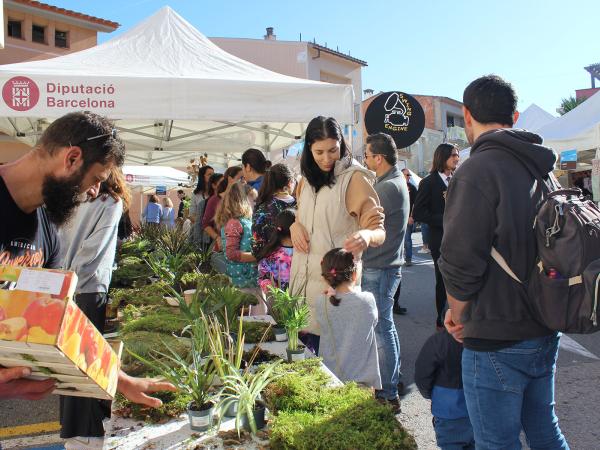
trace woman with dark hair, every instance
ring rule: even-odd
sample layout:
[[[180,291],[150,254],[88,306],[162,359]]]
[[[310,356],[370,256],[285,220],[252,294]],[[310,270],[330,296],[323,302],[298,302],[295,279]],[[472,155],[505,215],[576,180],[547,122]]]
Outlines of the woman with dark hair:
[[[437,330],[443,330],[444,313],[447,301],[445,286],[438,266],[438,262],[443,234],[443,218],[445,207],[446,194],[451,177],[459,161],[459,150],[454,144],[444,143],[438,146],[435,151],[431,170],[429,175],[421,180],[413,207],[413,220],[428,225],[428,244],[434,264],[436,285],[436,308],[437,312],[436,325]]]
[[[275,228],[275,221],[280,212],[286,209],[295,207],[296,203],[294,198],[291,194],[294,189],[294,178],[290,169],[284,164],[279,163],[273,166],[266,172],[262,186],[259,192],[254,211],[252,221],[252,253],[260,260],[258,256],[261,252],[263,247],[269,240],[272,233]]]
[[[218,185],[216,193],[210,197],[207,201],[202,221],[202,227],[205,233],[209,236],[212,241],[215,241],[215,250],[218,251],[222,250],[220,234],[216,228],[214,220],[217,208],[228,186],[238,180],[242,177],[242,168],[239,166],[232,166],[227,169]]]
[[[190,204],[189,217],[193,224],[192,232],[191,236],[192,242],[199,246],[203,246],[211,241],[207,235],[204,235],[202,227],[202,219],[206,205],[206,202],[209,197],[208,192],[210,178],[214,173],[214,169],[210,166],[201,166],[198,172],[198,180],[197,185],[193,193]]]
[[[290,229],[294,249],[290,287],[292,293],[305,296],[311,311],[311,322],[302,337],[304,343],[314,351],[318,351],[318,337],[320,333],[315,306],[316,299],[327,287],[321,276],[320,264],[323,257],[332,248],[341,247],[350,252],[359,260],[367,247],[380,245],[385,240],[384,217],[377,194],[372,186],[375,176],[352,158],[340,126],[335,119],[320,116],[311,120],[306,130],[304,147],[300,164],[303,177],[297,188],[298,211],[296,220]]]
[[[260,191],[265,173],[271,166],[271,162],[267,160],[263,153],[257,149],[252,148],[245,151],[242,156],[242,169],[244,178],[249,185],[257,191]]]

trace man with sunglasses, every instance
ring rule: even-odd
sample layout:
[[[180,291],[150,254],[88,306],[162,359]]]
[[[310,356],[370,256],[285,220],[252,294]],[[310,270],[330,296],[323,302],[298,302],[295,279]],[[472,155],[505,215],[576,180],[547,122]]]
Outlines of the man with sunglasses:
[[[52,268],[58,268],[59,245],[56,228],[66,223],[86,194],[93,197],[97,196],[101,183],[107,179],[112,168],[124,164],[124,144],[118,137],[113,123],[101,116],[87,112],[74,112],[66,115],[54,121],[42,135],[37,146],[17,161],[0,167],[0,207],[5,218],[0,224],[0,264]],[[41,399],[54,390],[55,384],[54,380],[37,381],[25,379],[32,371],[24,367],[6,369],[0,367],[0,400],[15,398],[34,400]],[[154,407],[160,406],[161,401],[145,394],[167,389],[174,390],[173,385],[130,377],[121,371],[117,390],[132,401]]]
[[[385,243],[375,248],[368,248],[363,255],[362,289],[374,295],[378,311],[378,322],[375,329],[377,340],[382,389],[376,392],[377,397],[390,403],[395,410],[399,411],[400,407],[399,395],[400,371],[400,343],[393,317],[394,296],[401,281],[401,269],[404,262],[404,239],[409,213],[409,193],[402,174],[397,166],[397,149],[394,141],[388,134],[378,133],[367,137],[367,145],[364,157],[365,165],[378,175],[374,187],[378,195],[385,214],[384,226],[386,233]]]

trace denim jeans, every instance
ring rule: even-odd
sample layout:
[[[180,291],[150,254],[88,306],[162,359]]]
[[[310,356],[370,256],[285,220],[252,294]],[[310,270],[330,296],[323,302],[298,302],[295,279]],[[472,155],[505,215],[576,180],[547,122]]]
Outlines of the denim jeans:
[[[414,224],[407,224],[404,243],[405,254],[405,258],[407,261],[411,261],[413,252],[412,235],[414,227]]]
[[[401,267],[396,267],[387,269],[379,269],[363,268],[361,287],[363,291],[369,292],[374,295],[378,311],[378,322],[375,329],[376,334],[382,390],[377,392],[377,396],[390,400],[395,399],[398,395],[397,385],[400,377],[400,344],[393,316],[394,295],[401,280]]]
[[[429,227],[427,224],[423,223],[421,223],[421,227],[422,239],[423,245],[429,245]]]
[[[468,417],[456,419],[447,419],[434,417],[433,421],[437,444],[442,450],[475,450],[475,444],[472,427]]]
[[[465,396],[478,450],[497,449],[516,450],[522,449],[519,437],[522,428],[525,433],[528,444],[532,450],[541,449],[549,450],[558,449],[570,449],[559,427],[554,408],[554,376],[558,351],[559,337],[557,333],[546,337],[521,341],[510,347],[492,352],[480,352],[463,349],[462,370]]]

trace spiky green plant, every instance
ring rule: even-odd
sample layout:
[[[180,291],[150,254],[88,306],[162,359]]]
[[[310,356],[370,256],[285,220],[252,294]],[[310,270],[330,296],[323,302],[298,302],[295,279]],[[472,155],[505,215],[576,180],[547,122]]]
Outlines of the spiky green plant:
[[[298,349],[298,335],[299,331],[308,326],[310,317],[310,310],[306,302],[305,298],[299,295],[294,295],[287,291],[282,290],[278,288],[270,287],[270,291],[273,302],[271,309],[277,323],[284,326],[288,335],[288,346],[289,350],[294,351]]]
[[[257,403],[261,398],[261,394],[268,385],[277,379],[279,375],[274,372],[281,361],[277,361],[272,363],[263,365],[254,373],[247,371],[240,374],[240,372],[231,367],[228,375],[223,378],[223,388],[220,393],[219,409],[225,410],[238,401],[238,407],[235,420],[235,426],[239,436],[241,429],[242,417],[245,415],[252,433],[256,434],[257,428],[253,412]],[[223,360],[223,364],[226,366],[230,365],[229,361]]]

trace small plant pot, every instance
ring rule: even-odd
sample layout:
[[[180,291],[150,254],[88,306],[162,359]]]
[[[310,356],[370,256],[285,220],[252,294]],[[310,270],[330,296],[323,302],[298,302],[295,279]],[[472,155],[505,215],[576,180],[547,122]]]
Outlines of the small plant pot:
[[[264,404],[257,402],[253,410],[253,415],[257,430],[263,429],[266,425],[265,414],[266,409]],[[246,414],[242,414],[241,420],[242,426],[246,431],[251,431],[250,422]]]
[[[288,340],[287,333],[284,327],[282,327],[276,326],[272,328],[275,338],[276,342],[283,342]]]
[[[237,415],[239,403],[238,401],[233,401],[235,402],[230,403],[226,410],[223,413],[225,417],[234,417]]]
[[[109,320],[116,319],[118,314],[118,303],[111,298],[108,299],[106,310],[106,319]]]
[[[184,298],[187,305],[190,305],[196,293],[196,289],[190,289],[184,291]]]
[[[207,431],[211,427],[213,423],[214,407],[214,403],[208,403],[204,405],[200,408],[196,409],[195,405],[191,402],[188,405],[188,415],[190,424],[190,428],[194,431]]]
[[[288,348],[286,349],[287,357],[288,362],[293,362],[300,361],[305,359],[305,347],[303,346],[298,346],[298,350],[291,350]]]

